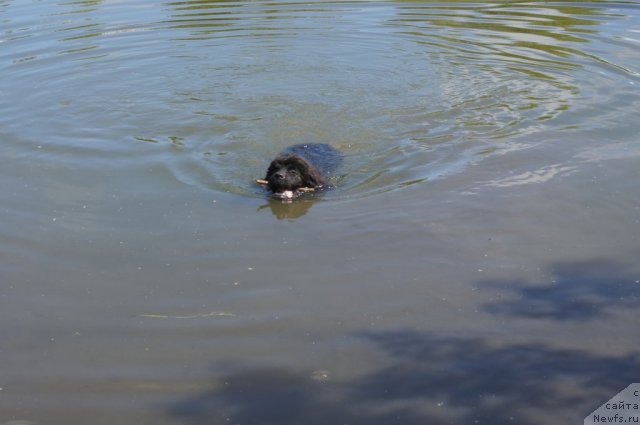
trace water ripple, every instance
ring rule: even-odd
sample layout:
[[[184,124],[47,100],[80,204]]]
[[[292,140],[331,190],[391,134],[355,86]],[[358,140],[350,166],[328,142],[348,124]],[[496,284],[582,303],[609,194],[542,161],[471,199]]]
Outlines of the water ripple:
[[[345,165],[339,178],[343,196],[366,195],[438,180],[496,153],[536,146],[542,133],[586,131],[606,121],[624,131],[639,100],[626,89],[638,85],[638,6],[631,3],[546,3],[312,2],[170,1],[135,0],[126,4],[96,1],[40,2],[34,14],[31,5],[10,1],[1,2],[0,68],[5,76],[0,89],[6,102],[0,127],[14,152],[42,145],[64,162],[103,163],[105,157],[125,163],[134,153],[142,165],[158,162],[180,181],[206,189],[261,197],[251,182],[262,174],[269,159],[289,144],[304,142],[331,143],[345,153]]]

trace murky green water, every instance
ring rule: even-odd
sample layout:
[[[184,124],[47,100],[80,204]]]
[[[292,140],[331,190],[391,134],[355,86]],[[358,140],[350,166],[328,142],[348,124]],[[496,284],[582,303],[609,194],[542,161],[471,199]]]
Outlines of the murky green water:
[[[0,0],[0,262],[0,424],[392,424],[575,424],[639,376],[640,178],[640,4],[636,2],[404,2],[62,1]],[[331,144],[345,154],[335,191],[289,204],[270,200],[254,180],[282,148],[301,142]]]

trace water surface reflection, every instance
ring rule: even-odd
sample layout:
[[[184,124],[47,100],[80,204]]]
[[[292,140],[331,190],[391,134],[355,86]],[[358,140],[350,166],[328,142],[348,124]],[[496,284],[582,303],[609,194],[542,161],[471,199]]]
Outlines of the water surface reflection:
[[[55,130],[46,144],[63,152],[89,147],[85,140],[93,137],[91,160],[119,152],[124,158],[140,152],[152,160],[158,159],[180,181],[200,188],[252,196],[262,196],[251,183],[274,154],[294,143],[330,143],[348,155],[339,195],[352,197],[378,193],[432,181],[456,173],[488,156],[538,145],[542,141],[534,133],[570,131],[583,126],[602,104],[613,103],[604,109],[621,123],[628,101],[618,85],[637,78],[628,58],[603,49],[599,29],[622,21],[627,15],[602,5],[503,3],[427,3],[423,2],[253,3],[207,1],[155,3],[140,0],[124,7],[98,1],[76,2],[43,8],[46,25],[29,18],[25,25],[10,14],[7,21],[5,58],[9,60],[16,84],[3,88],[7,99],[20,97],[19,88],[32,86],[42,67],[48,65],[47,79],[39,82],[22,103],[6,111],[14,123],[30,122],[29,128],[8,127],[32,140],[48,128]],[[91,125],[82,132],[67,119],[55,123],[30,116],[34,102],[52,118],[58,109]],[[27,10],[27,6],[6,2],[4,12]],[[44,37],[29,29],[41,27],[57,36]],[[104,141],[100,132],[107,127],[113,132]]]
[[[492,423],[574,424],[625,385],[638,369],[638,318],[639,132],[640,7],[636,3],[351,1],[319,2],[225,1],[0,1],[0,182],[0,320],[0,423],[94,424],[257,423]],[[345,154],[336,190],[287,204],[272,200],[254,182],[283,148],[301,143],[329,143]]]
[[[171,414],[192,424],[222,424],[232,422],[247,424],[271,424],[276,425],[344,423],[364,425],[398,423],[409,425],[422,425],[426,423],[486,423],[502,425],[511,424],[572,423],[579,422],[598,405],[598,401],[606,400],[629,383],[619,371],[639,370],[640,362],[637,357],[618,357],[594,355],[576,350],[564,350],[538,344],[526,344],[500,347],[480,338],[443,337],[439,335],[408,330],[366,331],[357,336],[375,349],[382,350],[388,357],[385,367],[351,381],[332,380],[326,372],[322,381],[315,380],[313,373],[286,369],[264,368],[236,365],[237,371],[214,380],[214,389],[181,402],[171,409]]]
[[[257,160],[237,151],[237,146],[250,146],[258,157],[301,141],[332,143],[352,156],[342,179],[344,195],[376,193],[437,179],[495,152],[529,147],[539,142],[530,137],[546,120],[545,128],[567,129],[577,125],[567,120],[571,108],[582,101],[581,82],[592,77],[582,69],[595,62],[617,71],[626,68],[582,49],[597,36],[600,23],[619,17],[600,6],[505,4],[372,3],[285,3],[273,8],[268,5],[215,2],[169,2],[174,11],[169,26],[185,33],[178,40],[207,45],[216,55],[215,68],[209,68],[209,95],[196,99],[202,106],[196,113],[224,120],[240,115],[218,112],[221,98],[235,110],[244,110],[243,120],[251,120],[251,134],[225,124],[223,137],[232,138],[223,151],[247,171]],[[227,176],[237,174],[236,181],[251,181],[227,164],[227,158],[208,156],[213,165]],[[230,37],[244,39],[240,45],[224,43]],[[248,193],[240,184],[225,189]]]

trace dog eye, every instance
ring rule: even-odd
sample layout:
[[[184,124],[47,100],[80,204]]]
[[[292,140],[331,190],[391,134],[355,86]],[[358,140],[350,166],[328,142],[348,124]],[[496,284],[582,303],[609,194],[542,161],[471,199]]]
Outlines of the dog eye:
[[[294,175],[300,174],[299,173],[297,169],[289,169],[289,173],[293,174]]]

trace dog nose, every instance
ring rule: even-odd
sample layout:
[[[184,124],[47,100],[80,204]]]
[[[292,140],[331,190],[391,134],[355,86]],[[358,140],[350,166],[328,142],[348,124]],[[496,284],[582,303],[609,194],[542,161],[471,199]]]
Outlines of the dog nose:
[[[285,177],[284,173],[280,172],[276,172],[274,176],[278,179],[281,180],[285,178]]]

